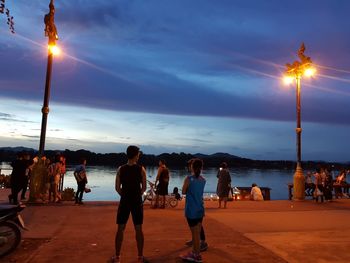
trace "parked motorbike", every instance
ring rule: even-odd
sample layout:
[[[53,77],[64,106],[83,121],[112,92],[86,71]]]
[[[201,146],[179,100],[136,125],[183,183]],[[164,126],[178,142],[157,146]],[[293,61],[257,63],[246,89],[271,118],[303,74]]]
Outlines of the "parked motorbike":
[[[21,211],[26,207],[23,205],[1,205],[0,208],[0,258],[10,253],[16,249],[20,243],[22,234],[21,233],[21,229],[26,230],[23,219],[19,213]]]

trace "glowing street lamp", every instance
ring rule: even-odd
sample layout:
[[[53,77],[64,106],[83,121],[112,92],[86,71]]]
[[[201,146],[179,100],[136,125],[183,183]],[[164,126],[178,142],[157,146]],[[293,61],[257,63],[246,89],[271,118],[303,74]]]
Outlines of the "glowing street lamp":
[[[55,10],[53,0],[51,0],[49,5],[50,11],[47,15],[46,13],[44,20],[45,24],[45,34],[48,38],[48,59],[46,75],[45,92],[44,96],[44,100],[42,110],[42,119],[41,130],[39,150],[39,156],[43,156],[44,152],[47,122],[47,118],[49,111],[49,104],[50,92],[51,78],[52,68],[53,56],[59,54],[59,49],[56,45],[56,40],[58,40],[58,36],[56,27],[54,22],[54,18]]]
[[[303,42],[298,52],[298,56],[301,61],[295,61],[291,64],[287,63],[286,66],[286,74],[283,81],[287,84],[291,84],[295,79],[296,83],[296,98],[297,120],[296,136],[297,142],[297,165],[293,180],[293,200],[304,200],[305,196],[305,177],[304,177],[301,165],[301,131],[302,133],[301,124],[301,101],[300,97],[301,87],[301,80],[302,76],[310,77],[314,75],[316,71],[316,69],[312,67],[312,63],[311,58],[304,55],[305,47]]]

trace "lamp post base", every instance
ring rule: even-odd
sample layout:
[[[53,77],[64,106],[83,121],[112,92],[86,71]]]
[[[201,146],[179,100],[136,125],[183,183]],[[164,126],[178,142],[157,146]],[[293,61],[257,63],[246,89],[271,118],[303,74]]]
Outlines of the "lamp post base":
[[[44,160],[40,158],[37,163],[33,166],[29,188],[30,188],[30,194],[28,202],[29,203],[34,204],[32,203],[40,204],[38,203],[43,203],[43,199],[46,193],[46,187],[45,182],[46,184],[45,178],[47,178],[47,165]]]
[[[297,201],[301,201],[305,199],[305,179],[302,168],[300,163],[298,163],[297,166],[296,170],[294,174],[293,181],[293,200]]]

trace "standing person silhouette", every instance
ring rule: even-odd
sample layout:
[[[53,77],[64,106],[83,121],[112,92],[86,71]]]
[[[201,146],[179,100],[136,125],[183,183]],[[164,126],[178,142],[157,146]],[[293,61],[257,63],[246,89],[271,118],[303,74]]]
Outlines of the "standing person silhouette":
[[[206,181],[204,177],[201,174],[203,166],[203,161],[200,159],[194,159],[191,165],[193,174],[185,178],[181,193],[186,194],[185,213],[186,218],[191,231],[192,237],[193,246],[191,251],[184,255],[180,255],[181,259],[194,262],[202,262],[202,258],[200,254],[200,235],[204,213],[204,207],[203,194]]]
[[[82,198],[83,200],[83,194],[85,190],[86,184],[88,183],[86,171],[86,163],[87,163],[85,158],[81,158],[80,160],[80,164],[75,168],[74,175],[77,182],[77,191],[75,197],[75,204],[83,205]]]
[[[168,188],[170,176],[169,174],[169,170],[166,166],[165,160],[160,160],[159,162],[159,166],[158,170],[155,184],[156,186],[156,202],[154,206],[154,208],[165,208],[165,205],[166,195],[168,195]],[[162,196],[162,204],[160,207],[159,204],[159,196]]]
[[[130,213],[131,213],[136,235],[136,238],[138,254],[137,261],[138,263],[147,262],[143,255],[144,237],[142,229],[143,219],[143,207],[142,196],[146,189],[146,172],[143,166],[137,164],[141,153],[138,147],[132,145],[127,148],[126,154],[128,159],[127,163],[118,168],[115,183],[115,189],[121,197],[120,200],[117,213],[117,221],[118,227],[115,239],[115,256],[111,258],[113,263],[120,263],[120,253],[125,229]]]
[[[231,177],[229,171],[228,166],[226,162],[224,162],[220,164],[220,166],[219,170],[217,174],[218,181],[217,186],[217,194],[219,198],[219,208],[221,208],[221,204],[223,200],[224,203],[224,209],[228,208],[227,207],[227,202],[229,193],[231,189]]]

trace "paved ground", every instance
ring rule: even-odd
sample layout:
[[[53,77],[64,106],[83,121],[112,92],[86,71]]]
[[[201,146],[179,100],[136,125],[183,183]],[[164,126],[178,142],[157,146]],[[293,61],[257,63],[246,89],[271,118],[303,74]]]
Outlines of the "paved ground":
[[[206,201],[206,216],[204,222],[209,247],[208,251],[203,253],[204,262],[322,262],[350,262],[350,199],[340,199],[333,202],[320,204],[310,201],[299,202],[283,201],[274,201],[256,202],[250,201],[230,202],[228,209],[216,209],[217,203],[212,201]],[[108,262],[114,251],[115,220],[116,202],[88,202],[83,206],[76,206],[69,202],[60,205],[28,206],[23,212],[23,216],[27,225],[30,230],[24,233],[24,239],[20,248],[9,257],[1,260],[1,262],[31,262],[35,263],[48,262]],[[190,237],[190,233],[183,215],[183,202],[176,209],[154,210],[145,205],[145,220],[144,225],[145,243],[145,254],[151,262],[180,262],[178,255],[189,250],[183,245]],[[135,262],[136,256],[136,247],[132,225],[129,221],[122,250],[122,256],[123,262]],[[0,189],[0,202],[6,202],[6,190]]]

